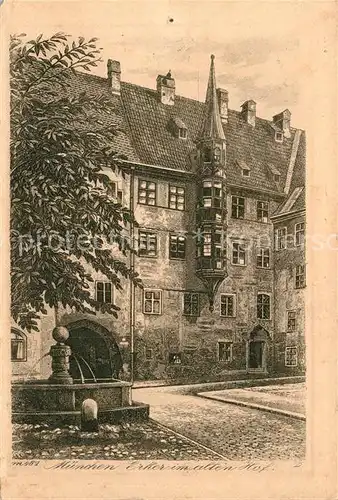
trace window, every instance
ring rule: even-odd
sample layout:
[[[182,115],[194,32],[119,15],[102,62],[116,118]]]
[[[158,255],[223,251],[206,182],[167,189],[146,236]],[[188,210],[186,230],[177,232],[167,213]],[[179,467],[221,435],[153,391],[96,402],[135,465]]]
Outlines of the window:
[[[170,234],[169,237],[169,258],[172,259],[185,259],[186,251],[186,237],[182,235],[178,235]]]
[[[233,244],[232,255],[232,264],[237,265],[246,265],[246,252],[244,244],[238,242],[234,242]]]
[[[240,219],[244,218],[245,208],[245,200],[243,197],[233,196],[232,197],[232,217],[235,218]]]
[[[298,223],[296,224],[295,225],[295,245],[298,246],[302,246],[304,243],[304,223]]]
[[[250,177],[250,170],[248,169],[242,169],[242,176],[245,177]]]
[[[22,333],[16,330],[11,330],[11,361],[26,361],[27,359],[27,341],[26,336]]]
[[[285,366],[289,366],[292,367],[297,366],[297,352],[298,350],[296,346],[292,347],[286,347],[285,350]]]
[[[287,228],[285,227],[281,228],[280,228],[275,231],[275,249],[277,250],[281,250],[286,248],[286,242],[287,232]]]
[[[212,238],[211,233],[203,233],[203,256],[210,257],[212,252]]]
[[[234,317],[236,316],[235,305],[235,295],[231,294],[221,294],[221,298],[220,315],[223,317]]]
[[[122,190],[118,190],[117,193],[117,202],[122,205],[123,201],[123,194]]]
[[[230,362],[232,359],[232,343],[230,342],[225,342],[221,341],[219,342],[218,343],[218,360],[221,361]]]
[[[305,287],[305,266],[303,265],[298,265],[297,267],[296,265],[295,276],[295,287],[297,288],[301,288]]]
[[[169,185],[169,208],[183,211],[185,208],[185,188],[183,187]]]
[[[97,281],[96,284],[96,301],[100,303],[107,303],[111,304],[113,301],[113,287],[111,282]]]
[[[280,174],[275,173],[273,177],[275,182],[278,183],[280,182]]]
[[[148,348],[146,348],[145,351],[145,356],[146,360],[151,360],[153,356],[153,354],[152,349]]]
[[[197,293],[192,293],[186,292],[188,293],[184,293],[183,304],[183,314],[189,316],[199,316],[199,294]]]
[[[269,206],[268,202],[264,201],[257,201],[257,219],[260,223],[261,222],[267,223],[268,221],[269,210]]]
[[[217,147],[214,150],[214,158],[215,162],[219,163],[221,160],[221,149]]]
[[[144,290],[144,308],[143,312],[146,314],[154,314],[158,315],[162,313],[162,291],[160,290]]]
[[[275,141],[277,142],[281,142],[282,144],[283,140],[283,133],[281,132],[275,132]]]
[[[257,297],[257,318],[260,319],[270,319],[270,297],[268,294],[260,293]]]
[[[262,268],[269,268],[270,266],[270,249],[268,248],[259,248],[257,252],[257,267]]]
[[[179,129],[179,138],[184,139],[188,138],[187,137],[187,129],[183,128],[179,128],[178,131]]]
[[[157,255],[157,237],[156,233],[151,232],[147,231],[139,231],[139,256],[154,257],[158,256]]]
[[[204,207],[210,207],[219,208],[221,207],[222,187],[222,183],[215,181],[204,181],[203,183],[202,198]]]
[[[172,364],[181,364],[182,362],[181,353],[170,353],[169,356],[169,363]]]
[[[150,205],[155,206],[156,204],[156,185],[155,183],[151,181],[139,180],[138,201],[138,203],[146,205]]]
[[[287,331],[291,332],[296,330],[296,312],[294,311],[288,311],[287,314]]]

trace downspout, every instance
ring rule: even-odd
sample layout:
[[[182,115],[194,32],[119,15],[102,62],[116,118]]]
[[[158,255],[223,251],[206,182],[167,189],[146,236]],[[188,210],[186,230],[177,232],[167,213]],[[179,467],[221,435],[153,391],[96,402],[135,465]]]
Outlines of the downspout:
[[[131,248],[130,255],[130,309],[129,313],[130,315],[130,381],[133,385],[134,381],[134,341],[135,319],[135,287],[133,281],[133,276],[135,268],[135,256],[134,252],[135,248],[134,227],[134,220],[130,224],[130,244]],[[134,215],[134,183],[135,179],[134,175],[135,167],[132,167],[130,174],[130,204],[129,208],[133,218]]]

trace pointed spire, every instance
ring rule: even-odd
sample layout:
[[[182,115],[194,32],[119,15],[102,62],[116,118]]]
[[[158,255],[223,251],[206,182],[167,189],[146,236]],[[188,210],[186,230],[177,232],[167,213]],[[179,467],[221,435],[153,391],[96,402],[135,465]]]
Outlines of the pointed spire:
[[[211,54],[211,61],[208,85],[207,90],[206,96],[204,117],[203,124],[202,132],[201,134],[202,138],[209,138],[220,139],[225,140],[225,137],[220,116],[217,98],[216,89],[216,83],[214,61],[215,56]]]

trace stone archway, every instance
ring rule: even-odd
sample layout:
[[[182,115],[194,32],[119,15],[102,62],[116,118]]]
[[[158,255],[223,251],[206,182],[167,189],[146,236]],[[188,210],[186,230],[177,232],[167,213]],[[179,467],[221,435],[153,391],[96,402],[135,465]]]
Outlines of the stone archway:
[[[119,378],[119,373],[122,367],[122,357],[117,342],[108,330],[98,323],[88,320],[79,320],[66,325],[69,331],[69,338],[66,343],[72,350],[72,355],[70,359],[70,373],[75,382],[93,381],[102,382]]]

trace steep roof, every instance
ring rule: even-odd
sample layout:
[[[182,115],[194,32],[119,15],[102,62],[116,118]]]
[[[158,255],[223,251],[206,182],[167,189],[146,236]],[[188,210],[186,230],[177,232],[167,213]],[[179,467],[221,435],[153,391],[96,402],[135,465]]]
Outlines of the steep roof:
[[[220,139],[224,140],[225,138],[224,132],[221,121],[217,99],[216,88],[216,82],[214,60],[214,55],[212,55],[206,96],[204,110],[203,123],[201,133],[201,137],[205,139],[208,138]]]
[[[174,105],[165,105],[160,102],[157,91],[126,82],[121,82],[121,97],[110,94],[114,107],[114,112],[105,125],[117,126],[119,130],[116,139],[116,147],[131,161],[189,172],[194,171],[190,158],[202,129],[203,121],[206,111],[206,104],[199,101],[176,95]],[[282,143],[275,141],[272,121],[262,119],[257,117],[255,127],[247,123],[240,112],[228,110],[228,123],[221,124],[226,141],[226,161],[227,177],[229,184],[247,188],[265,189],[283,193],[295,133],[295,129],[291,128],[291,138],[284,138]],[[85,91],[92,95],[109,94],[109,89],[105,78],[78,73],[73,84],[74,91]],[[294,170],[295,181],[291,182],[291,191],[298,185],[304,185],[305,165],[305,138],[302,132]],[[187,126],[187,138],[183,140],[175,136],[168,125],[171,119],[180,119]],[[243,176],[238,166],[238,162],[244,162],[250,169],[250,177]],[[280,172],[281,178],[277,184],[271,175],[271,165]]]
[[[291,212],[296,212],[305,210],[305,186],[300,186],[293,189],[288,197],[275,212],[272,217],[287,215]]]

